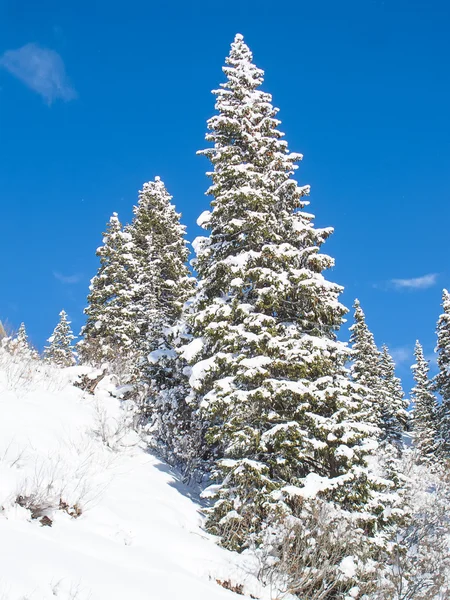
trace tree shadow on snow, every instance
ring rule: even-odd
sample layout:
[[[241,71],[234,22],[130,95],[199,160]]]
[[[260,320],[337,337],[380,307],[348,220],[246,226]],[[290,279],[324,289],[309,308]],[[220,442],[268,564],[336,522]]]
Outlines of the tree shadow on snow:
[[[199,506],[199,510],[207,506],[207,502],[200,497],[201,489],[197,483],[188,483],[184,481],[182,475],[176,468],[171,466],[166,463],[159,457],[151,452],[148,453],[153,455],[159,462],[155,466],[158,470],[171,476],[172,480],[167,483],[174,488],[182,495],[188,498]]]

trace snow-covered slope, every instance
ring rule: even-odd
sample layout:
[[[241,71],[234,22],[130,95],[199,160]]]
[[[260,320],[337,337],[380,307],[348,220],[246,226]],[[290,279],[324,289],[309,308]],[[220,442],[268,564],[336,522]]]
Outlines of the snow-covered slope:
[[[5,600],[125,600],[224,600],[238,597],[217,584],[217,579],[244,584],[245,593],[260,597],[264,596],[243,558],[218,547],[202,529],[202,519],[198,505],[170,468],[145,451],[136,434],[123,426],[126,411],[110,393],[105,379],[93,397],[70,384],[80,372],[78,367],[59,371],[41,366],[37,372],[35,362],[15,364],[3,353],[0,363],[0,599]]]

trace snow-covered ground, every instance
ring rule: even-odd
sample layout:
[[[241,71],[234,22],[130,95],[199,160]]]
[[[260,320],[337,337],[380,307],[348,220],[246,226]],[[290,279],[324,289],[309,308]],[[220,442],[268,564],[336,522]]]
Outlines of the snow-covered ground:
[[[110,394],[111,384],[104,380],[93,397],[71,384],[80,372],[80,368],[57,370],[41,366],[37,372],[35,362],[15,364],[2,352],[0,361],[0,600],[218,600],[239,597],[217,584],[217,579],[243,584],[246,594],[269,598],[269,592],[260,589],[251,572],[253,567],[243,557],[221,549],[203,529],[199,505],[169,467],[148,453],[136,434],[124,427],[126,412],[120,401]]]

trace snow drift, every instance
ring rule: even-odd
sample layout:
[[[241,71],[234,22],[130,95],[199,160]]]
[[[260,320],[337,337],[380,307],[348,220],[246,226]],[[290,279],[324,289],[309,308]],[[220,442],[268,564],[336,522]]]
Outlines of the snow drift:
[[[78,375],[86,370],[79,367],[58,370],[36,361],[19,362],[0,349],[0,535],[2,554],[0,565],[0,598],[7,600],[121,600],[219,600],[237,596],[219,585],[216,580],[242,584],[244,592],[259,597],[263,595],[244,558],[219,548],[212,537],[203,531],[200,507],[190,491],[169,467],[148,453],[137,435],[130,427],[126,404],[111,395],[114,386],[106,379],[98,386],[95,397],[72,385]]]

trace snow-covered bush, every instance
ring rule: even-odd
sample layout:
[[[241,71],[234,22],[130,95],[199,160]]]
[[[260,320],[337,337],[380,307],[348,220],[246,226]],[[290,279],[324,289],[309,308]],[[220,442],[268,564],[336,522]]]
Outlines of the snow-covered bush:
[[[323,600],[360,598],[374,588],[376,576],[374,567],[376,563],[372,558],[376,553],[374,546],[370,547],[364,532],[352,516],[324,501],[315,500],[299,503],[293,515],[273,522],[266,530],[264,544],[256,551],[260,564],[259,578],[267,585],[277,590],[279,599],[291,594],[303,600]]]
[[[16,356],[4,350],[0,350],[0,367],[2,374],[2,387],[3,387],[9,390],[20,390],[24,391],[29,388],[31,383],[35,380],[37,362],[30,358],[17,360]]]
[[[432,469],[428,466],[418,464],[421,458],[419,453],[408,452],[402,461],[402,475],[404,479],[403,497],[407,511],[404,520],[396,526],[392,528],[390,542],[384,555],[377,589],[369,598],[376,600],[444,600],[450,596],[450,519],[448,515],[448,508],[450,504],[450,487],[449,464],[444,464],[438,469]]]
[[[107,457],[99,456],[89,438],[81,438],[61,441],[57,451],[49,450],[47,454],[38,453],[32,445],[21,445],[12,440],[2,451],[0,458],[0,470],[2,481],[0,492],[0,503],[5,516],[17,506],[29,511],[29,518],[53,517],[54,511],[61,510],[73,517],[79,517],[103,490],[105,484],[99,476],[109,467]]]

